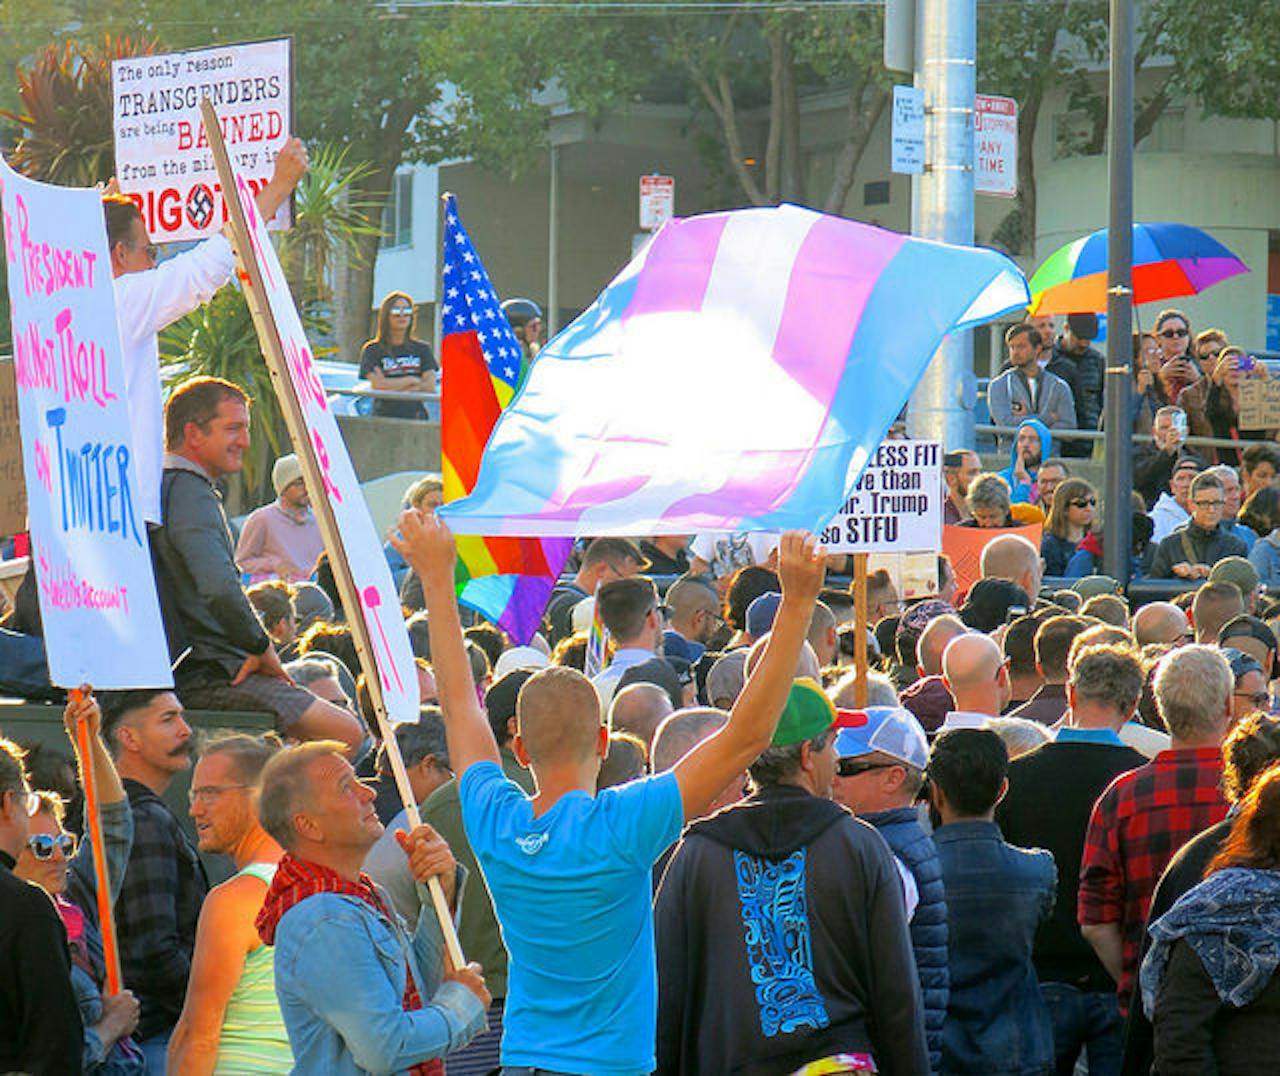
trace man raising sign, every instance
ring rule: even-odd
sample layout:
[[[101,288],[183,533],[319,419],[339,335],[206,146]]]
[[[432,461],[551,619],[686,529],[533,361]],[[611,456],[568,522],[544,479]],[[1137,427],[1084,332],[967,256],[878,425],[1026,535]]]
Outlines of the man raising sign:
[[[510,957],[502,1059],[504,1066],[603,1076],[650,1073],[655,1066],[656,965],[653,933],[651,867],[679,836],[685,820],[701,816],[714,797],[768,746],[788,695],[826,566],[814,538],[795,531],[782,537],[778,567],[784,595],[763,658],[748,680],[724,727],[691,750],[671,771],[596,793],[596,778],[609,741],[594,686],[576,670],[560,667],[541,670],[528,680],[518,696],[515,755],[533,774],[537,790],[532,799],[502,774],[498,746],[474,689],[458,616],[454,588],[455,541],[449,530],[432,516],[411,509],[400,517],[400,534],[391,540],[422,580],[428,608],[431,649],[466,829],[489,887]]]
[[[131,418],[142,516],[151,523],[161,523],[160,489],[163,454],[163,409],[156,334],[206,302],[231,279],[236,258],[229,242],[221,233],[158,265],[156,245],[152,244],[136,202],[120,193],[113,179],[103,198],[129,409]],[[290,138],[277,156],[271,181],[257,194],[256,205],[266,220],[272,218],[308,169],[308,154],[300,139]]]

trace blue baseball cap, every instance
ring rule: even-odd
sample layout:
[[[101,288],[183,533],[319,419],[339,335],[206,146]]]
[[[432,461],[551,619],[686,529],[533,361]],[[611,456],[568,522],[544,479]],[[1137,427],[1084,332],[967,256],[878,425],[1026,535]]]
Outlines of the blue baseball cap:
[[[755,639],[759,639],[771,631],[782,597],[779,592],[771,591],[757,596],[747,607],[745,617],[746,633]]]
[[[922,771],[926,769],[929,758],[929,744],[922,727],[911,711],[898,707],[871,707],[864,710],[838,710],[835,726],[837,730],[836,753],[839,758],[854,758],[874,753],[882,754]]]

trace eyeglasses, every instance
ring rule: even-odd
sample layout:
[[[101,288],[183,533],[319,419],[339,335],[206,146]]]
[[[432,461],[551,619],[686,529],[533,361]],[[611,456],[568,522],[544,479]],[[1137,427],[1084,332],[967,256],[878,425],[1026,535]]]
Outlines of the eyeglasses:
[[[158,257],[158,247],[153,243],[140,244],[129,242],[126,245],[132,249],[142,251],[150,261],[155,262]]]
[[[837,760],[837,772],[839,776],[848,778],[881,769],[892,768],[903,764],[895,762],[886,763],[866,762],[861,762],[853,758]]]
[[[413,312],[412,308],[394,308],[389,311],[392,316],[412,316]]]
[[[1193,502],[1194,506],[1207,509],[1216,508],[1220,508],[1225,506],[1225,500],[1221,499],[1213,500],[1198,500]]]
[[[1232,693],[1234,697],[1245,698],[1249,699],[1253,706],[1257,709],[1265,710],[1269,708],[1270,701],[1270,697],[1268,693],[1264,691],[1254,692],[1236,691]]]
[[[1159,334],[1164,339],[1184,338],[1189,336],[1189,330],[1185,328],[1181,329],[1171,329],[1161,330]]]
[[[248,788],[252,786],[244,784],[233,784],[229,785],[215,785],[195,787],[189,790],[188,797],[189,803],[193,805],[198,801],[209,802],[217,798],[228,791]]]
[[[663,622],[669,622],[671,618],[671,607],[664,603],[658,603],[653,609],[658,615]]]
[[[1075,499],[1070,502],[1071,506],[1075,508],[1096,507],[1097,501],[1094,496],[1089,498]]]
[[[60,848],[64,858],[71,858],[76,848],[76,838],[69,834],[63,833],[58,835],[44,834],[35,834],[28,837],[27,845],[35,859],[45,861],[52,859],[56,848]]]

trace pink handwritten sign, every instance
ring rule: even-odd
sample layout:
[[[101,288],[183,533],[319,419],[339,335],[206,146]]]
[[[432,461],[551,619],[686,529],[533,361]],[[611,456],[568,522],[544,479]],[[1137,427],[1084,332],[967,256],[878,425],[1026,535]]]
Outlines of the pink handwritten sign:
[[[71,688],[87,681],[99,688],[168,686],[172,681],[144,523],[136,496],[137,483],[103,211],[98,192],[44,185],[20,176],[0,160],[6,265],[14,341],[14,373],[32,545],[51,676],[55,684]]]
[[[313,504],[327,501],[335,517],[343,554],[355,583],[360,608],[347,611],[349,616],[360,616],[364,621],[389,718],[394,723],[416,720],[420,709],[413,655],[402,617],[398,595],[341,432],[330,409],[302,325],[266,228],[254,205],[252,188],[237,174],[236,186],[249,228],[249,246],[262,268],[265,302],[274,317],[285,361],[283,373],[288,378],[300,403],[308,440],[294,450],[311,455],[322,488],[312,488],[311,473],[304,467]]]

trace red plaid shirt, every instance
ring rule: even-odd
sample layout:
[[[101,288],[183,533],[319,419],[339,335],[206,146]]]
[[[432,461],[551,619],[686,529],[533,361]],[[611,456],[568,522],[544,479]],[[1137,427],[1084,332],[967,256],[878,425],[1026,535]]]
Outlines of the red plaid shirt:
[[[1218,748],[1203,747],[1162,751],[1146,765],[1117,777],[1095,803],[1088,827],[1082,859],[1077,916],[1082,925],[1119,923],[1123,939],[1123,975],[1118,985],[1121,1010],[1126,1013],[1138,962],[1150,901],[1156,884],[1171,859],[1188,840],[1225,817],[1228,807],[1220,789],[1223,759]]]

